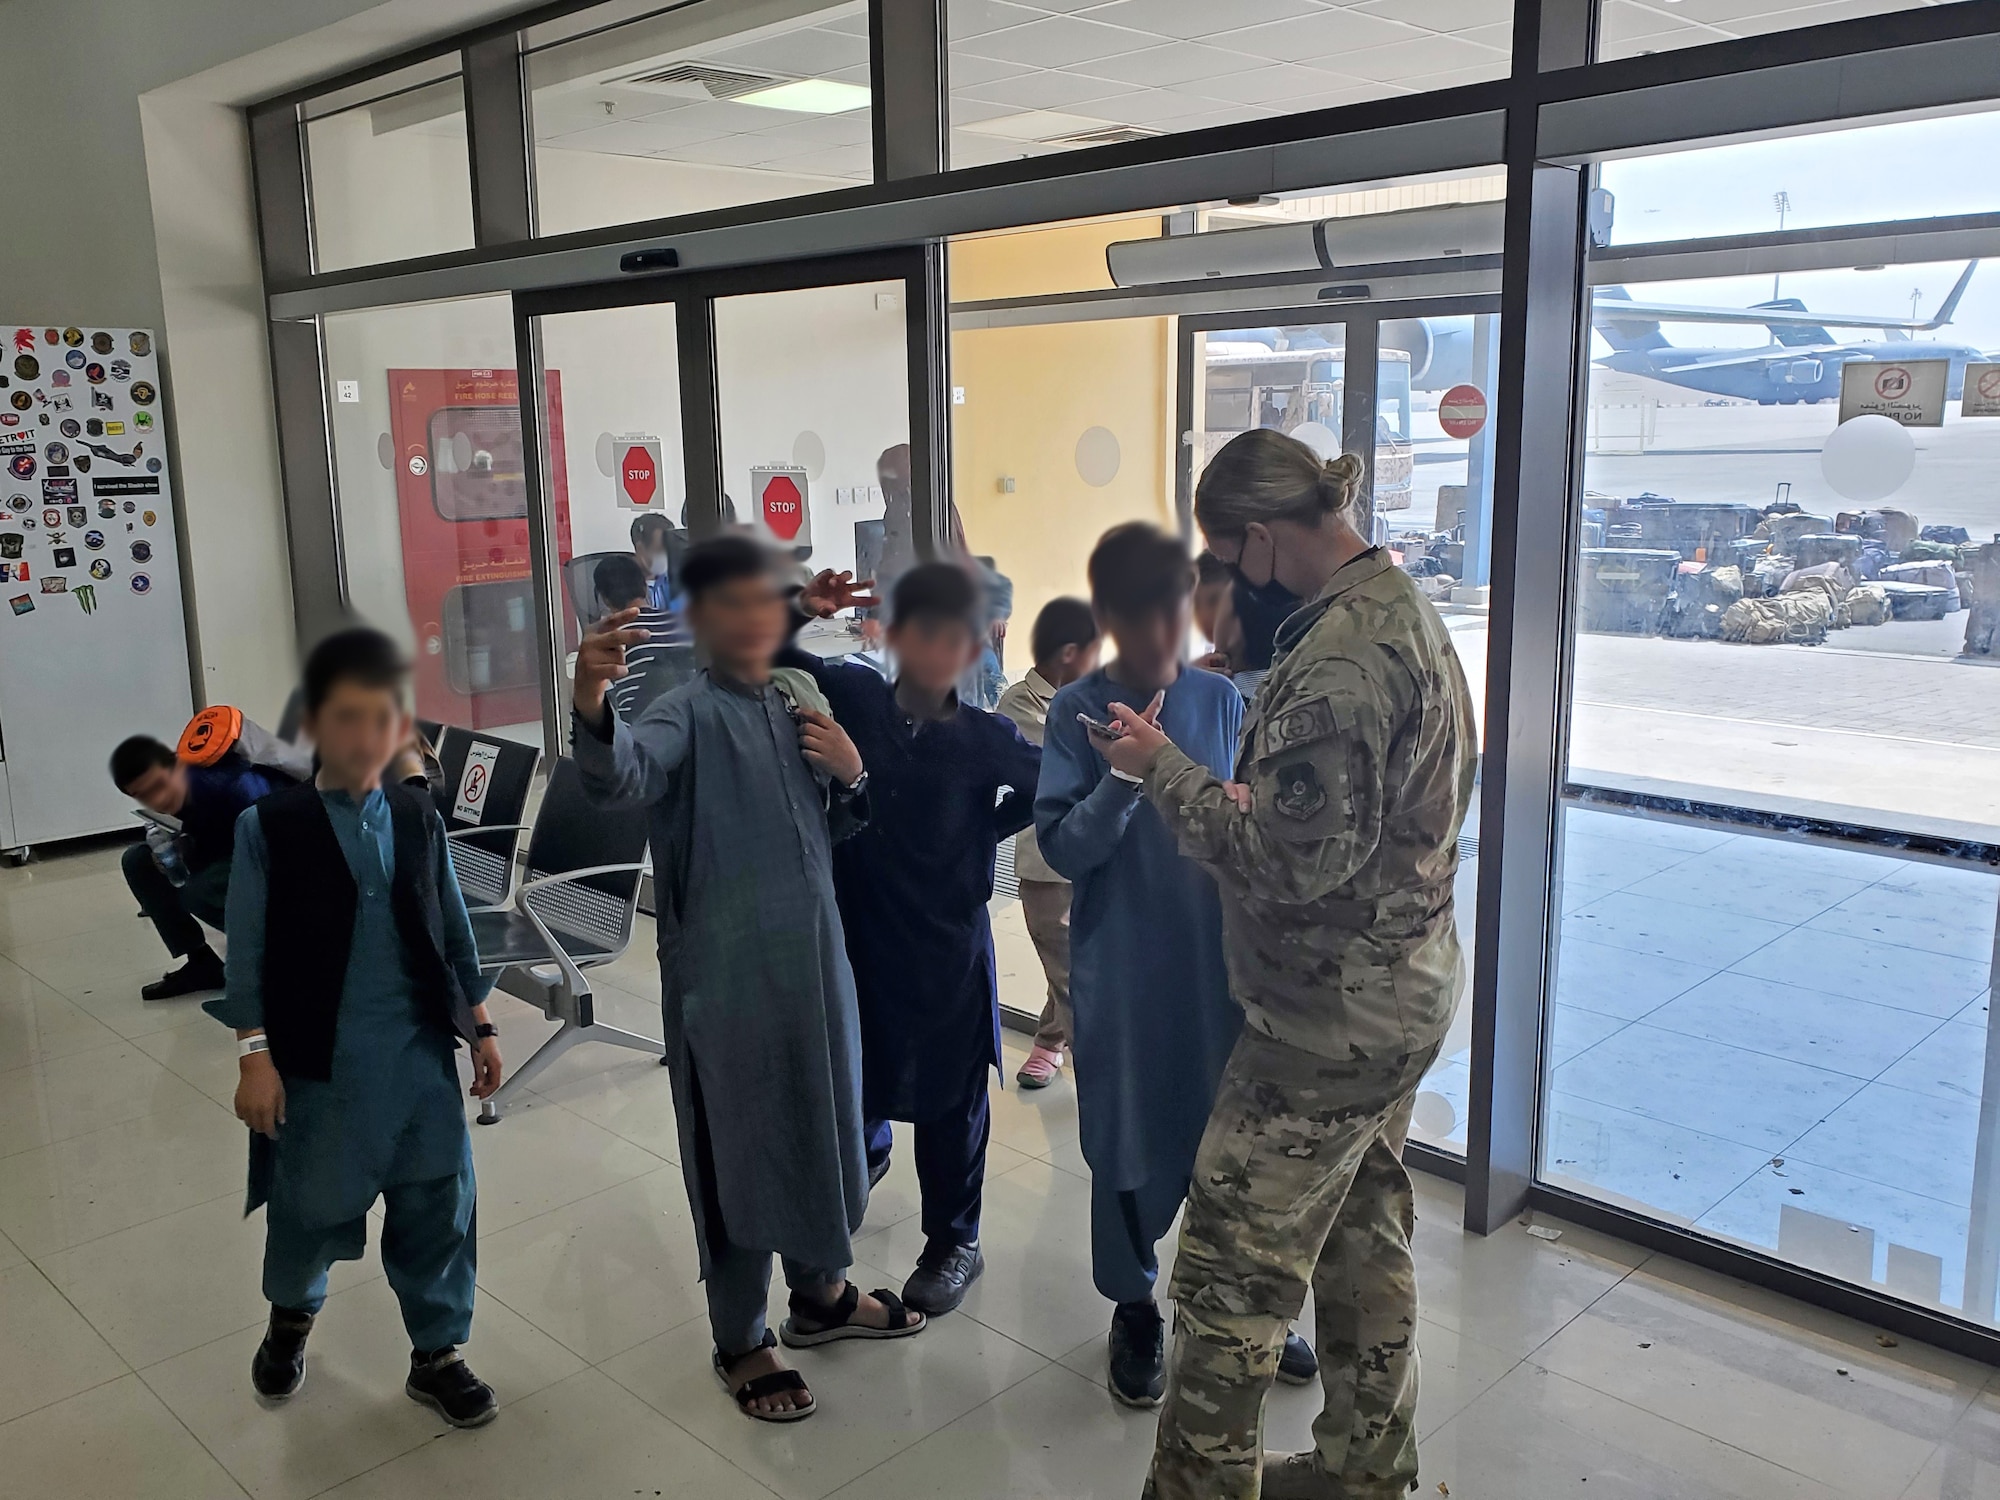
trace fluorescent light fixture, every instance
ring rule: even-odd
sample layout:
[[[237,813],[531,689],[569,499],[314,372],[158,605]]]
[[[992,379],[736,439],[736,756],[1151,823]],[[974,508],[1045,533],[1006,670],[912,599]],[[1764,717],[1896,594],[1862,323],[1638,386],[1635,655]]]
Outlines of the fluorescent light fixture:
[[[1058,111],[1037,109],[974,122],[959,127],[970,133],[1025,143],[1040,143],[1061,137],[1110,128],[1115,122]]]
[[[838,81],[819,79],[806,79],[782,84],[736,96],[734,102],[750,105],[806,114],[835,114],[868,107],[873,97],[869,88]]]

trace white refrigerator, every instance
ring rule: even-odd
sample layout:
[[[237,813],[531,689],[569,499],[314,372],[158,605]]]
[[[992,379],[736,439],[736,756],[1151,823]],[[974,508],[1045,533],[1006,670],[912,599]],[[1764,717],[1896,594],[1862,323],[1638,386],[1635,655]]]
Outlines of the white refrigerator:
[[[0,848],[18,858],[33,844],[130,828],[130,802],[111,785],[106,764],[113,747],[129,734],[148,733],[172,745],[193,712],[165,419],[152,332],[67,325],[0,326],[8,343],[0,363],[0,792]]]

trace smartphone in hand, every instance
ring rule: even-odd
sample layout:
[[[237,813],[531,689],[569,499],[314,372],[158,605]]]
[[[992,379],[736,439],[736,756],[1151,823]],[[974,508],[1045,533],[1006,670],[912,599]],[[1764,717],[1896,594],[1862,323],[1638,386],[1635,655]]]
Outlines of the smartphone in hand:
[[[1094,719],[1085,713],[1079,712],[1076,716],[1078,722],[1084,726],[1089,734],[1095,737],[1107,740],[1116,740],[1124,737],[1127,732],[1123,727]]]

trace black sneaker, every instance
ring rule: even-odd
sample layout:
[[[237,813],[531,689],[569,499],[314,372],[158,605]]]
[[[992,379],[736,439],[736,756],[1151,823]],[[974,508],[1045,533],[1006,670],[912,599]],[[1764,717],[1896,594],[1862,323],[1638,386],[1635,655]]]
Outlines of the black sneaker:
[[[869,1185],[871,1190],[878,1185],[887,1176],[892,1164],[892,1157],[885,1155],[877,1161],[869,1161],[867,1173]]]
[[[1297,1332],[1288,1330],[1285,1344],[1281,1354],[1276,1373],[1277,1380],[1288,1385],[1304,1385],[1317,1378],[1319,1367],[1317,1357],[1310,1344]]]
[[[1109,1338],[1108,1387],[1113,1399],[1126,1406],[1147,1409],[1159,1406],[1164,1391],[1164,1321],[1155,1303],[1151,1300],[1118,1304],[1114,1311]]]
[[[906,1305],[932,1317],[944,1315],[960,1307],[971,1285],[984,1271],[983,1256],[977,1244],[949,1246],[940,1252],[927,1248],[903,1290],[902,1299]]]
[[[498,1405],[493,1390],[472,1372],[455,1346],[447,1346],[434,1351],[412,1351],[410,1373],[406,1382],[406,1392],[412,1399],[433,1409],[454,1426],[467,1429],[485,1425],[497,1415]]]
[[[316,1320],[311,1313],[272,1306],[266,1335],[253,1357],[251,1372],[253,1387],[259,1396],[272,1401],[282,1401],[296,1393],[303,1383],[306,1340]]]
[[[204,947],[200,952],[189,956],[181,966],[168,972],[159,980],[143,986],[141,992],[143,1001],[153,1002],[223,988],[225,984],[224,966],[222,960],[212,949]]]

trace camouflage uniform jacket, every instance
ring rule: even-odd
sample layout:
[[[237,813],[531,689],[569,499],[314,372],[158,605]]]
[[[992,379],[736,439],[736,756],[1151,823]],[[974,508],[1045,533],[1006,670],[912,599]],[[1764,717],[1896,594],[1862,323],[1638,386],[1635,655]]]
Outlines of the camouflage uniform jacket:
[[[1452,904],[1459,829],[1470,805],[1476,768],[1476,727],[1464,674],[1441,617],[1384,550],[1374,548],[1342,566],[1316,598],[1288,619],[1278,634],[1278,657],[1243,723],[1234,779],[1251,787],[1252,810],[1240,813],[1214,776],[1171,745],[1161,749],[1145,787],[1176,833],[1182,851],[1211,870],[1221,888],[1231,985],[1251,1027],[1287,1044],[1334,1060],[1413,1054],[1440,1041],[1452,1018],[1462,963]]]

